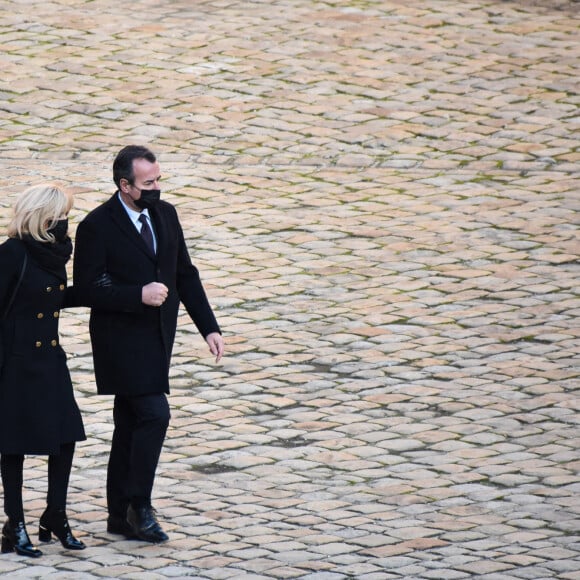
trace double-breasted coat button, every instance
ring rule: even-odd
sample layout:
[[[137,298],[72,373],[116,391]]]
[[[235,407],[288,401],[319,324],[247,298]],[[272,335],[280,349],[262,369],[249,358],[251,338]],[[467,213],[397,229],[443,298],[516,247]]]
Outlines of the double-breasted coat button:
[[[59,316],[59,312],[57,311],[55,311],[53,315],[54,318],[58,318]]]
[[[60,291],[64,291],[65,290],[65,286],[64,284],[60,284],[59,289]]]
[[[42,342],[40,341],[36,341],[35,346],[37,347],[35,348],[40,348],[42,346]]]
[[[42,314],[44,313],[38,313],[37,316],[38,319],[42,319],[44,315]]]
[[[51,344],[54,348],[57,344],[57,340],[53,339],[51,342]]]
[[[49,293],[53,290],[52,286],[47,286],[46,288],[46,292]]]

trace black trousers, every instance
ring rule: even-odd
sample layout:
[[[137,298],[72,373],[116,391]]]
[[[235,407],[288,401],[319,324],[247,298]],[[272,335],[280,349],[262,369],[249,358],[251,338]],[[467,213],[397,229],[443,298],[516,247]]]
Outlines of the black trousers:
[[[109,515],[125,519],[129,503],[137,508],[151,504],[151,496],[157,467],[170,418],[169,406],[165,394],[155,394],[131,397],[115,395],[113,414],[115,426],[108,466],[107,481],[107,502]]]
[[[17,522],[24,521],[23,500],[22,496],[24,455],[2,454],[0,460],[0,468],[4,494],[4,510],[9,519]],[[75,443],[71,442],[61,446],[61,452],[57,455],[50,455],[48,459],[48,482],[47,505],[52,508],[65,510],[66,506],[68,487],[74,452]]]

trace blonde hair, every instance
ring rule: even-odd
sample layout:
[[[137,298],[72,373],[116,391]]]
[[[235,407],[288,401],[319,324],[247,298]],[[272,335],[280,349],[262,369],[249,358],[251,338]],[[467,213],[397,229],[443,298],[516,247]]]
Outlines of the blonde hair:
[[[28,234],[37,241],[46,242],[55,242],[55,237],[47,231],[63,216],[68,214],[73,204],[72,195],[53,184],[40,184],[28,188],[20,194],[15,203],[13,211],[14,215],[8,227],[8,236],[12,238],[20,238]]]

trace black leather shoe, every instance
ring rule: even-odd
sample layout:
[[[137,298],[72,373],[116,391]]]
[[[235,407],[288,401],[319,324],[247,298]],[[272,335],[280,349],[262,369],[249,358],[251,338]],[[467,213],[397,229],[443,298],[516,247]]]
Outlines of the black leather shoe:
[[[86,548],[85,544],[81,541],[75,538],[70,528],[65,510],[61,509],[55,509],[48,507],[42,515],[39,524],[39,541],[44,542],[50,542],[53,533],[57,537],[65,548],[73,550],[81,550]]]
[[[150,506],[135,508],[129,506],[127,513],[127,521],[132,528],[134,535],[141,540],[152,543],[162,543],[169,539],[157,521],[154,509]]]
[[[119,516],[109,515],[107,521],[107,532],[113,534],[122,535],[128,538],[134,538],[135,536],[132,528],[126,520],[126,519]]]
[[[13,551],[22,556],[35,557],[40,557],[43,553],[34,547],[31,542],[26,529],[24,521],[16,522],[9,520],[4,525],[2,530],[1,553],[7,553]]]

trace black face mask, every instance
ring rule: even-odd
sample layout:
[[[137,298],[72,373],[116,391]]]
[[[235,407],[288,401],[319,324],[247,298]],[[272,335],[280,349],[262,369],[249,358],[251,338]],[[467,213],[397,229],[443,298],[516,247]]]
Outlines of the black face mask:
[[[49,229],[48,227],[47,233],[51,234],[55,237],[56,241],[60,242],[64,241],[67,237],[68,229],[68,217],[67,219],[63,219],[55,221]]]
[[[156,205],[160,198],[160,190],[156,189],[152,189],[148,190],[141,190],[141,197],[133,202],[141,209],[151,208]]]

